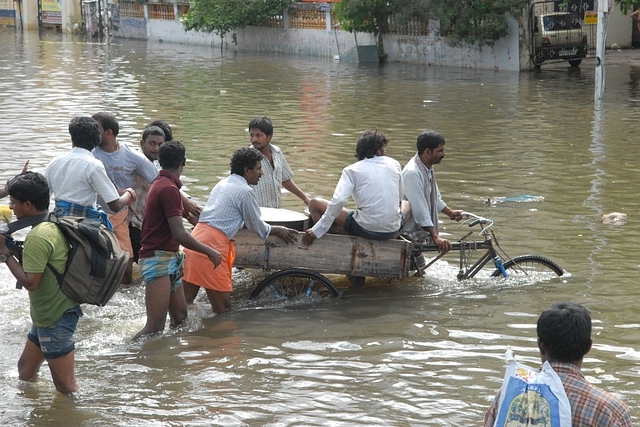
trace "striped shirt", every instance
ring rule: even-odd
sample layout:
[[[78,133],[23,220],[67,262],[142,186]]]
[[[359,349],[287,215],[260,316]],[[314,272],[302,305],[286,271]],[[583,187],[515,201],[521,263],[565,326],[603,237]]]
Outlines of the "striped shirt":
[[[281,190],[282,182],[292,179],[293,173],[284,156],[280,148],[270,143],[271,152],[272,154],[273,166],[265,157],[261,161],[263,175],[255,187],[256,196],[260,207],[281,208]]]
[[[266,239],[272,228],[261,219],[261,212],[257,202],[255,193],[253,189],[241,175],[231,174],[230,176],[217,183],[210,194],[205,207],[201,213],[199,221],[207,224],[221,231],[231,240],[244,224],[248,229],[257,233],[262,239]]]
[[[549,362],[554,370],[560,377],[571,407],[573,427],[632,427],[629,410],[625,403],[613,395],[590,384],[582,374],[577,366],[569,363]],[[500,394],[498,394],[486,413],[484,427],[493,427],[497,413]]]

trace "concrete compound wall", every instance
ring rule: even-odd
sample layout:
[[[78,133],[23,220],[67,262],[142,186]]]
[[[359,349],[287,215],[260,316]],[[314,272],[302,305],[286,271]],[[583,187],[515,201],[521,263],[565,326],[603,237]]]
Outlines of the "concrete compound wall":
[[[180,22],[150,19],[146,23],[146,36],[148,40],[219,47],[224,42],[223,48],[232,51],[269,51],[293,54],[332,57],[339,56],[341,60],[350,61],[354,58],[353,53],[356,47],[356,37],[352,33],[341,31],[302,29],[288,29],[264,27],[248,27],[226,35],[223,41],[216,35],[184,30]],[[429,65],[495,69],[515,71],[520,71],[518,25],[514,18],[509,18],[509,35],[490,46],[477,47],[473,46],[450,47],[445,39],[438,36],[437,22],[430,22],[430,28],[435,28],[429,36],[410,36],[384,35],[385,51],[388,55],[388,60],[392,62],[405,62]],[[372,45],[376,42],[371,34],[357,33],[357,45]],[[129,27],[127,20],[121,20],[122,34],[134,34],[137,30]],[[136,28],[142,27],[136,23]],[[119,36],[116,31],[113,36]]]
[[[384,39],[384,45],[389,57],[389,61],[415,63],[433,65],[442,65],[469,68],[480,68],[500,70],[519,71],[521,68],[518,23],[513,17],[508,16],[507,20],[509,28],[507,36],[495,42],[492,46],[486,45],[480,47],[465,45],[454,47],[450,46],[445,39],[438,36],[439,28],[439,21],[429,21],[430,36],[412,36],[386,35]]]

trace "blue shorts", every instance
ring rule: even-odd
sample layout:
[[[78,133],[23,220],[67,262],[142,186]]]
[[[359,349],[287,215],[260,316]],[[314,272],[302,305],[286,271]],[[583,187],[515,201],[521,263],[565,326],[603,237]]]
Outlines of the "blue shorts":
[[[139,259],[138,264],[141,270],[141,277],[147,286],[161,277],[169,276],[171,284],[171,291],[175,292],[182,283],[185,254],[181,251],[174,252],[168,251],[156,250],[153,257],[143,258]]]
[[[79,304],[76,306],[66,311],[60,319],[50,328],[39,327],[33,324],[27,338],[37,346],[39,347],[46,359],[54,359],[65,356],[75,350],[75,344],[73,337],[79,319],[83,314]]]
[[[358,224],[353,218],[355,210],[351,210],[347,215],[345,219],[345,229],[349,234],[373,240],[388,240],[397,237],[402,229],[404,222],[404,215],[400,211],[401,220],[401,224],[399,230],[395,232],[372,232],[365,229]]]

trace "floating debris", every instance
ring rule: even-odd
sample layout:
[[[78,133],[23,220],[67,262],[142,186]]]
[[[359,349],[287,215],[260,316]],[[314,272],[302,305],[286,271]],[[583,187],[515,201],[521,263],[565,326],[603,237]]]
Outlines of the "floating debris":
[[[517,203],[530,202],[541,202],[546,200],[543,196],[525,195],[519,195],[521,196],[509,197],[499,197],[489,198],[483,201],[490,206],[500,203],[513,202]]]
[[[605,214],[603,215],[602,220],[604,224],[608,224],[621,225],[627,222],[627,214],[618,212],[611,212],[613,213]]]

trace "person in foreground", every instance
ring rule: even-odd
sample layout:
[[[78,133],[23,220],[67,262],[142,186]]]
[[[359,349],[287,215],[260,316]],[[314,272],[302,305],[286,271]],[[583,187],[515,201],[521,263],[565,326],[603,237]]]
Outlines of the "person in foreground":
[[[200,216],[199,222],[193,230],[193,236],[218,250],[222,256],[222,265],[212,272],[204,267],[203,256],[193,251],[185,250],[187,256],[185,264],[184,289],[187,302],[192,304],[201,286],[205,288],[214,313],[218,314],[228,311],[231,307],[230,297],[232,289],[232,269],[235,258],[234,237],[244,224],[246,228],[256,233],[264,240],[270,235],[275,235],[288,244],[296,243],[298,231],[281,226],[272,226],[263,222],[253,186],[258,183],[262,174],[262,154],[254,148],[242,148],[234,152],[231,161],[231,175],[217,183],[211,192],[205,207]]]
[[[400,233],[405,217],[410,211],[409,203],[402,200],[404,191],[400,163],[385,154],[388,140],[384,134],[375,130],[367,130],[361,134],[356,143],[356,157],[358,161],[343,169],[331,202],[318,198],[312,199],[309,203],[309,211],[315,224],[312,228],[306,231],[303,237],[303,244],[309,245],[327,233],[334,222],[345,229],[350,234],[374,240],[386,240],[394,238]],[[343,207],[351,195],[356,203],[356,210],[349,210]]]
[[[61,290],[56,278],[48,266],[49,264],[58,271],[64,271],[68,254],[68,243],[56,223],[44,221],[32,227],[25,239],[21,265],[7,247],[5,238],[0,235],[0,261],[5,263],[13,275],[23,287],[29,291],[30,309],[32,323],[23,352],[18,363],[19,379],[26,381],[35,382],[40,367],[46,359],[55,387],[59,392],[67,394],[77,391],[79,387],[75,378],[74,367],[75,344],[73,338],[78,321],[83,314],[79,304],[66,296]],[[7,188],[10,198],[10,205],[17,219],[48,213],[49,203],[49,188],[45,176],[34,172],[25,172],[9,181]]]
[[[406,164],[402,172],[405,190],[404,197],[411,203],[411,213],[406,221],[403,232],[410,233],[423,230],[429,234],[431,242],[437,245],[440,253],[446,253],[450,251],[452,246],[450,241],[441,237],[439,233],[438,222],[438,213],[442,212],[453,220],[460,221],[462,217],[462,210],[452,210],[443,200],[436,181],[433,165],[440,163],[445,157],[445,140],[443,136],[432,130],[427,129],[420,133],[416,141],[417,152],[413,158]]]
[[[560,378],[571,407],[573,427],[632,427],[629,409],[620,399],[605,391],[592,385],[586,380],[581,371],[584,356],[590,351],[592,345],[591,332],[591,317],[587,307],[569,302],[558,302],[542,312],[537,322],[538,346],[542,363],[547,361]],[[500,393],[499,393],[485,415],[484,427],[493,427],[496,419]]]
[[[141,275],[146,285],[146,301],[147,320],[144,328],[134,336],[133,341],[145,336],[163,332],[168,311],[170,316],[172,329],[186,321],[188,311],[182,284],[184,254],[180,249],[180,245],[197,253],[203,254],[202,267],[210,274],[220,263],[220,254],[213,248],[199,241],[185,229],[182,218],[183,211],[182,198],[179,190],[182,184],[179,179],[186,161],[184,144],[175,140],[161,144],[158,155],[160,164],[163,168],[149,190],[144,210],[142,229],[141,248],[139,254],[139,265],[141,269]]]

